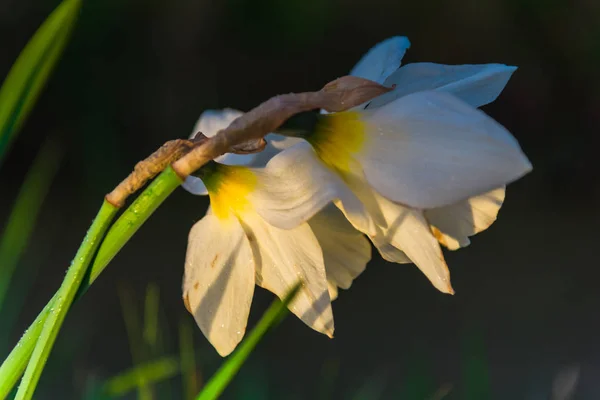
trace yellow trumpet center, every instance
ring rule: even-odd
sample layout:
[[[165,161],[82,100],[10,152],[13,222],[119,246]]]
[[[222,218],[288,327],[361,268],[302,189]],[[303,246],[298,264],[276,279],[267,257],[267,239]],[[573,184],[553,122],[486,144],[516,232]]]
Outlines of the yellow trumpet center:
[[[247,197],[255,188],[257,183],[257,177],[248,167],[217,164],[210,171],[203,176],[203,180],[208,191],[212,208],[214,215],[223,220],[228,219],[232,213],[238,215],[252,206]]]
[[[366,137],[365,130],[365,123],[361,120],[359,112],[350,112],[335,113],[323,116],[316,129],[307,139],[311,144],[322,161],[331,168],[338,170],[342,174],[350,172],[350,167],[353,160],[353,155],[363,149]]]

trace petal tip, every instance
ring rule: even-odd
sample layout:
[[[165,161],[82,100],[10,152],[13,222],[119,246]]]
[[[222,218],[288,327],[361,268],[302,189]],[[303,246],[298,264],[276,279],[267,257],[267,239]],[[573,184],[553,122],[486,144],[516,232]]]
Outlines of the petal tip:
[[[220,356],[222,357],[226,357],[230,355],[233,351],[235,347],[235,346],[232,348],[227,348],[215,347],[215,349]]]
[[[188,292],[184,293],[183,298],[184,305],[187,311],[191,314],[193,314],[193,312],[192,312],[189,300],[189,297],[187,293]]]

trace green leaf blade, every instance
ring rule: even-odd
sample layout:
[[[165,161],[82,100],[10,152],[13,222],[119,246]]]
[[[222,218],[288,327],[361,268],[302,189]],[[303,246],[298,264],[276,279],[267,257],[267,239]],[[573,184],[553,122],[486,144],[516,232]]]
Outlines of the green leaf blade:
[[[54,177],[59,168],[61,156],[61,149],[52,141],[48,141],[42,147],[27,175],[18,195],[1,238],[0,239],[0,311],[4,302],[13,274],[32,233],[38,214],[49,190]]]
[[[31,399],[39,381],[42,372],[62,324],[80,286],[87,268],[91,261],[95,252],[118,210],[119,209],[106,201],[104,201],[73,261],[61,286],[56,294],[46,318],[22,380],[16,395],[16,400],[26,400]]]
[[[182,182],[181,178],[169,167],[155,179],[123,214],[110,229],[100,247],[92,265],[89,269],[80,286],[76,299],[83,295],[88,288],[125,244],[159,206]],[[47,304],[13,349],[0,368],[0,399],[5,398],[10,392],[12,388],[25,369],[27,363],[31,357],[46,320],[57,299],[58,292]]]
[[[243,364],[266,333],[287,315],[287,305],[293,300],[300,289],[301,285],[297,284],[285,297],[282,301],[275,301],[269,308],[258,323],[216,373],[207,383],[195,400],[212,400],[218,398],[237,373]]]
[[[81,4],[81,0],[64,0],[48,17],[29,41],[13,65],[0,89],[0,163],[3,159],[8,148],[18,133],[21,126],[31,110],[64,50],[73,27],[74,27]]]

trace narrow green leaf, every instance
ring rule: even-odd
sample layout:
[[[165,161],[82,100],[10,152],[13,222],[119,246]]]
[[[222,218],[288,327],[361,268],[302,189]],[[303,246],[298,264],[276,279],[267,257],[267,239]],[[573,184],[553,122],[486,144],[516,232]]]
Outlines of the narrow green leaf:
[[[76,21],[81,4],[81,0],[64,0],[49,16],[36,32],[22,51],[9,72],[0,90],[0,162],[1,162],[10,144],[35,103],[59,58],[68,40],[71,31]]]
[[[77,295],[76,299],[83,295],[88,288],[125,244],[174,189],[179,186],[182,182],[175,172],[169,167],[155,179],[123,214],[111,228],[102,243],[92,266],[84,278]],[[57,298],[58,292],[48,303],[18,342],[0,368],[0,400],[6,397],[24,370],[36,344],[37,339],[40,335],[45,322]]]
[[[144,320],[143,335],[145,342],[149,347],[152,354],[157,354],[158,346],[159,324],[158,320],[160,292],[158,285],[154,283],[147,284],[144,311]]]
[[[144,343],[139,340],[142,336],[142,332],[140,324],[138,320],[139,313],[132,295],[131,291],[122,286],[120,286],[118,290],[119,298],[130,349],[132,362],[135,365],[139,364],[145,361],[146,353],[144,347]]]
[[[157,383],[171,378],[179,373],[179,367],[180,363],[177,357],[165,357],[157,360],[139,365],[112,378],[106,382],[103,389],[106,394],[110,396],[122,396],[131,391],[135,390],[139,387]]]
[[[367,380],[363,384],[352,397],[353,400],[374,400],[382,398],[386,386],[387,380],[387,375],[379,373],[372,376]]]
[[[188,319],[180,321],[179,330],[179,337],[180,357],[183,386],[183,399],[186,400],[194,399],[198,390],[197,367],[193,339],[193,328]]]
[[[137,366],[148,360],[145,343],[139,339],[142,338],[142,330],[141,325],[138,320],[139,313],[131,292],[131,291],[123,287],[119,287],[119,296],[129,344],[133,365]],[[138,387],[138,400],[148,400],[152,398],[151,388],[140,379]]]
[[[260,341],[269,330],[287,314],[287,306],[294,298],[302,285],[298,284],[284,297],[283,301],[276,300],[269,308],[258,323],[250,333],[241,343],[231,356],[226,360],[216,373],[207,383],[203,389],[197,397],[197,400],[210,400],[218,398],[223,391],[237,373],[243,364]]]
[[[323,365],[321,371],[321,380],[320,384],[317,398],[324,400],[334,398],[335,383],[338,377],[340,368],[340,360],[337,358],[328,358]]]
[[[491,392],[489,382],[488,367],[486,359],[486,351],[483,336],[477,329],[470,329],[465,335],[463,339],[463,351],[462,370],[464,390],[463,397],[465,400],[469,400],[473,399],[482,400],[491,398]]]
[[[117,212],[119,210],[105,200],[100,209],[80,247],[57,293],[54,301],[47,316],[20,385],[15,400],[31,399],[51,350],[71,304],[78,290],[87,269],[101,240]]]
[[[28,242],[43,202],[49,190],[54,177],[59,167],[62,152],[54,141],[49,140],[42,147],[27,175],[18,195],[2,236],[0,240],[0,309],[2,309],[11,280],[19,260]]]
[[[57,296],[56,293],[44,309],[40,313],[35,320],[25,332],[17,344],[0,367],[0,399],[5,399],[8,395],[25,369],[35,346],[37,339],[40,335],[46,319]]]

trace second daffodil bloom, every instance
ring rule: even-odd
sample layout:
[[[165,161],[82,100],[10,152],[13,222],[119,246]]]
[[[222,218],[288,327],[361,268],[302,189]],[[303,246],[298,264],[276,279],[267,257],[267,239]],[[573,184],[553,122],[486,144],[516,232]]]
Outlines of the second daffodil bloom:
[[[373,100],[364,107],[347,112],[323,115],[306,113],[292,118],[279,130],[282,134],[301,137],[310,143],[317,157],[346,183],[367,208],[370,222],[365,223],[365,215],[358,215],[336,202],[356,228],[367,234],[386,260],[401,263],[414,262],[439,291],[453,293],[448,270],[439,243],[454,250],[469,243],[468,237],[486,229],[495,219],[504,199],[504,186],[531,171],[531,165],[514,138],[505,128],[476,108],[495,100],[516,68],[497,64],[450,66],[426,63],[403,66],[383,81],[386,86],[396,85],[394,90]],[[381,67],[385,62],[372,59],[373,71],[362,71],[362,77],[381,79]],[[366,58],[375,53],[375,57],[389,57],[389,51],[380,50],[368,54]],[[389,40],[378,47],[393,47]]]
[[[363,206],[346,188],[342,181],[328,172],[315,158],[303,152],[293,150],[271,158],[264,168],[221,164],[214,161],[202,168],[196,177],[189,178],[185,185],[188,190],[200,194],[209,193],[211,206],[206,216],[194,225],[189,235],[183,290],[184,303],[205,335],[221,355],[227,355],[235,348],[244,334],[255,284],[266,288],[281,298],[300,280],[303,285],[297,297],[290,305],[290,309],[310,327],[331,337],[334,329],[331,301],[337,294],[338,287],[348,288],[355,277],[363,271],[371,255],[371,249],[365,238],[351,226],[337,209],[326,207],[332,198],[347,195],[346,206],[352,209]],[[237,111],[227,110],[222,113],[210,112],[203,114],[198,124],[210,137],[235,118]],[[260,165],[268,158],[263,154],[237,156],[227,155],[219,161],[224,162]],[[270,144],[266,154],[277,154],[278,137],[270,135]],[[263,216],[278,221],[285,219],[285,229],[278,228],[266,222]]]

